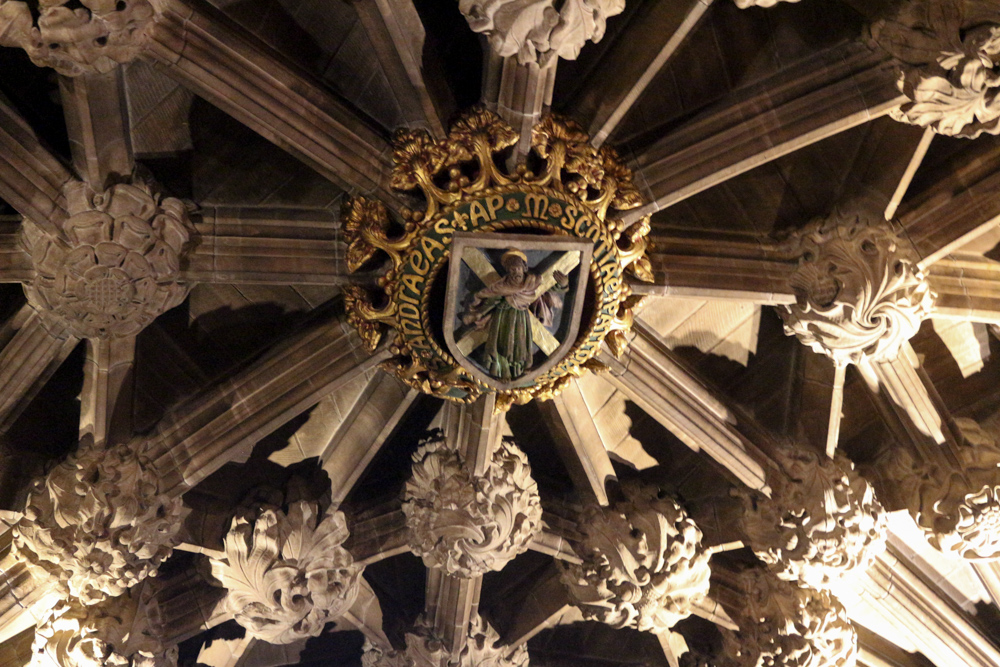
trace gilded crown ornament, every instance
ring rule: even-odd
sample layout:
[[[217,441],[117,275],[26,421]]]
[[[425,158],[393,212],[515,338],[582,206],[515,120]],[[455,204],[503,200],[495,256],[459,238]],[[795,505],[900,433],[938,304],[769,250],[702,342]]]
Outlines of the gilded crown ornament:
[[[387,331],[393,332],[392,359],[383,367],[417,390],[454,401],[471,402],[487,391],[496,392],[498,409],[552,396],[585,370],[604,368],[595,358],[604,342],[617,356],[624,353],[637,299],[631,293],[626,276],[652,281],[651,265],[645,254],[648,217],[626,226],[615,213],[640,206],[641,200],[630,173],[612,149],[591,147],[588,136],[571,122],[548,116],[533,128],[531,156],[511,174],[497,165],[505,150],[517,143],[516,133],[490,111],[474,110],[457,121],[446,140],[435,141],[424,131],[401,131],[396,136],[392,187],[423,196],[423,211],[402,210],[402,221],[396,224],[383,204],[360,196],[345,204],[344,223],[350,271],[372,266],[381,252],[392,262],[378,281],[378,294],[357,285],[344,289],[349,319],[373,351]]]

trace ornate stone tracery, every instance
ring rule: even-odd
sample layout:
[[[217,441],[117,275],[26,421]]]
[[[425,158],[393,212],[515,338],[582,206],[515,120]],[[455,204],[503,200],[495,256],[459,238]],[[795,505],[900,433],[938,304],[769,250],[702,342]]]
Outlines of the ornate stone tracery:
[[[457,657],[449,656],[441,639],[434,636],[432,629],[422,617],[417,622],[413,632],[406,634],[406,649],[402,651],[383,649],[366,640],[362,660],[363,667],[440,667],[444,665],[451,667],[528,667],[529,659],[526,645],[522,645],[511,651],[500,643],[500,637],[496,630],[476,614],[471,621],[468,636]]]
[[[693,606],[708,594],[710,573],[708,552],[701,545],[702,533],[679,505],[656,487],[626,484],[623,489],[627,500],[610,508],[588,506],[578,523],[585,537],[575,548],[583,563],[563,566],[563,582],[586,619],[601,621],[618,628],[629,627],[661,634],[692,613]]]
[[[275,644],[285,644],[319,635],[327,622],[335,620],[351,607],[357,597],[363,568],[355,563],[350,553],[341,546],[349,535],[344,515],[340,512],[327,513],[323,519],[317,503],[301,501],[291,504],[287,512],[275,508],[235,517],[225,540],[226,560],[211,559],[212,573],[228,591],[225,607],[252,637]]]
[[[943,135],[974,138],[985,132],[992,134],[1000,133],[1000,15],[995,4],[978,0],[916,0],[905,4],[894,19],[878,21],[871,29],[874,40],[900,62],[899,89],[911,100],[891,113],[896,120],[930,128]]]
[[[442,441],[432,441],[423,445],[413,456],[413,473],[406,485],[403,508],[407,521],[411,549],[430,567],[439,568],[451,575],[468,578],[500,570],[517,555],[527,550],[529,542],[541,529],[542,510],[536,484],[526,457],[512,441],[502,441],[493,454],[491,462],[483,476],[472,475],[461,455]]]
[[[887,518],[869,483],[855,471],[852,463],[841,455],[831,459],[811,451],[783,447],[778,449],[774,457],[785,473],[771,476],[772,494],[770,498],[758,493],[743,492],[744,510],[741,527],[754,551],[781,579],[800,582],[808,587],[825,589],[846,574],[867,569],[886,546]]]
[[[797,302],[779,311],[784,320],[786,334],[796,336],[815,351],[831,357],[837,365],[843,366],[866,359],[877,362],[895,360],[903,346],[917,331],[922,320],[931,314],[934,296],[918,263],[919,259],[908,243],[894,233],[886,223],[867,223],[861,215],[843,213],[821,223],[814,223],[797,234],[790,242],[800,254],[800,266],[790,281]]]
[[[69,217],[64,223],[65,239],[51,236],[36,226],[26,226],[25,237],[36,272],[34,280],[24,288],[29,301],[35,308],[64,325],[75,335],[82,338],[114,338],[135,335],[159,315],[182,302],[191,288],[180,281],[180,259],[193,232],[184,203],[174,198],[161,198],[145,183],[115,185],[103,192],[97,192],[84,183],[73,182],[65,187]]]
[[[61,74],[74,77],[86,73],[105,73],[120,64],[131,62],[141,53],[149,41],[149,36],[155,17],[155,9],[149,0],[84,0],[74,3],[69,0],[47,0],[37,3],[37,16],[33,15],[30,3],[19,0],[0,0],[0,46],[19,47],[25,50],[34,64],[40,67],[51,67]]]
[[[533,63],[544,66],[559,58],[575,61],[587,41],[600,42],[605,33],[607,19],[624,12],[626,0],[570,0],[560,3],[547,0],[459,0],[459,7],[473,31],[487,34],[494,53],[503,57],[516,56],[521,65]]]
[[[36,480],[29,495],[23,517],[14,528],[14,548],[17,554],[35,568],[58,580],[72,596],[84,604],[95,604],[109,597],[117,597],[146,578],[155,575],[160,564],[169,557],[177,542],[185,511],[180,500],[159,495],[159,474],[150,461],[125,444],[107,448],[84,443],[78,451],[56,467],[44,478]]]

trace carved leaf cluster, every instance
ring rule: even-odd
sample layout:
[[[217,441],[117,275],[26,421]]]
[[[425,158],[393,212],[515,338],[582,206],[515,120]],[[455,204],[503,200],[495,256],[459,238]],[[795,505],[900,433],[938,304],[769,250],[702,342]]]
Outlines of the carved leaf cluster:
[[[692,613],[693,606],[708,594],[710,573],[709,555],[701,546],[702,533],[679,505],[654,486],[625,485],[623,489],[627,499],[611,508],[589,506],[578,522],[584,537],[574,548],[582,560],[581,564],[564,565],[562,580],[585,618],[600,621],[618,628],[629,627],[661,634]]]
[[[445,648],[443,640],[435,636],[429,623],[422,617],[418,618],[414,631],[406,634],[406,649],[402,651],[387,649],[377,646],[366,640],[362,660],[363,667],[440,667],[445,664],[449,667],[528,667],[529,663],[527,648],[524,644],[508,654],[508,647],[501,645],[499,633],[477,614],[471,619],[469,633],[456,659],[451,657]]]
[[[741,492],[744,505],[741,526],[757,556],[769,566],[780,579],[798,581],[809,587],[825,589],[848,573],[866,570],[886,547],[887,517],[870,484],[854,470],[853,464],[842,455],[833,460],[810,451],[785,447],[777,450],[775,457],[784,473],[775,475],[769,481],[773,492],[770,498],[758,493]]]
[[[566,0],[561,3],[550,0],[460,0],[459,7],[473,31],[487,34],[493,51],[499,56],[508,57],[516,56],[520,64],[536,63],[543,67],[557,58],[575,60],[587,41],[599,42],[605,34],[607,19],[624,11],[626,0]]]
[[[0,46],[23,48],[38,67],[49,67],[66,76],[75,76],[86,73],[106,73],[119,64],[131,62],[140,54],[148,42],[155,15],[154,6],[147,0],[82,0],[76,3],[65,0],[44,0],[34,4],[20,0],[0,0]]]
[[[57,579],[72,597],[87,605],[118,596],[148,577],[156,575],[159,565],[170,556],[178,538],[185,511],[180,500],[159,495],[159,473],[149,460],[126,445],[107,448],[86,444],[43,478],[35,481],[29,495],[23,517],[14,528],[14,547],[19,557]]]
[[[542,511],[537,488],[526,456],[510,441],[500,442],[484,476],[473,475],[460,455],[441,440],[425,443],[414,455],[412,476],[406,485],[403,506],[409,532],[410,548],[430,567],[440,568],[449,574],[467,578],[502,569],[505,564],[527,549],[529,543],[541,528]]]
[[[741,630],[737,633],[723,629],[727,661],[732,667],[854,667],[857,659],[857,635],[842,604],[828,592],[788,583],[763,570],[751,569],[740,574],[744,604],[735,619]]]
[[[320,635],[327,622],[335,620],[350,608],[357,596],[363,567],[357,565],[348,551],[341,546],[349,535],[344,515],[339,512],[329,513],[320,520],[320,509],[315,503],[300,501],[291,504],[287,513],[277,509],[265,509],[256,514],[236,517],[225,539],[226,560],[211,559],[212,573],[228,591],[225,602],[226,608],[252,637],[275,644],[285,644]]]
[[[924,275],[918,266],[918,258],[908,243],[896,235],[887,224],[867,223],[859,216],[840,213],[842,217],[811,225],[797,235],[793,241],[800,254],[800,265],[790,281],[797,302],[781,310],[786,334],[796,336],[815,351],[829,356],[839,365],[858,363],[865,358],[875,361],[888,361],[897,357],[904,343],[916,333],[922,320],[932,313],[934,296]]]
[[[918,0],[906,3],[894,19],[878,21],[871,29],[874,40],[900,62],[899,89],[911,100],[891,113],[896,120],[930,128],[944,135],[974,138],[985,133],[1000,134],[1000,48],[1000,11],[994,4],[975,0]]]
[[[181,303],[187,295],[190,287],[180,282],[181,255],[193,232],[184,204],[176,198],[158,198],[146,184],[118,184],[103,192],[96,192],[84,183],[73,182],[65,190],[70,217],[64,222],[65,239],[52,237],[36,227],[26,233],[25,240],[30,249],[37,277],[24,288],[29,301],[37,309],[60,322],[78,337],[113,338],[135,335],[159,315]]]

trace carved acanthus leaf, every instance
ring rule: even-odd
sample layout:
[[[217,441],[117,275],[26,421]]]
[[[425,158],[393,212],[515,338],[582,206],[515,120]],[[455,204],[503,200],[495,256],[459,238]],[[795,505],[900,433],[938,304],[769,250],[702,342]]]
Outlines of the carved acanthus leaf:
[[[801,258],[799,267],[790,282],[798,302],[779,311],[784,319],[786,334],[796,336],[815,351],[829,356],[841,366],[867,359],[877,362],[895,360],[904,344],[919,330],[920,322],[932,312],[934,296],[924,275],[918,266],[919,259],[908,242],[896,235],[884,221],[868,223],[862,215],[842,212],[829,220],[812,224],[798,233],[791,241]]]
[[[790,581],[798,581],[812,588],[827,588],[849,572],[865,570],[886,547],[887,517],[870,484],[854,470],[853,464],[840,454],[835,460],[806,450],[783,447],[777,450],[775,457],[783,470],[769,479],[772,493],[770,498],[755,492],[740,492],[745,505],[741,526],[757,556],[771,567],[778,577]]]
[[[741,629],[738,633],[723,629],[725,650],[730,666],[740,667],[854,667],[857,657],[857,635],[842,604],[828,592],[788,583],[761,569],[750,569],[740,574],[741,599],[743,603],[734,619]]]
[[[141,53],[148,42],[155,17],[154,7],[149,0],[84,0],[74,3],[69,0],[50,0],[33,3],[17,0],[0,0],[0,46],[19,47],[25,50],[35,65],[42,67],[51,67],[62,75],[75,76],[86,73],[106,73],[119,64],[131,62]]]
[[[58,580],[71,596],[88,605],[119,595],[148,577],[156,575],[158,567],[172,552],[186,512],[180,499],[170,499],[159,494],[159,473],[150,461],[127,445],[106,448],[86,443],[73,455],[53,469],[47,477],[34,481],[22,519],[14,528],[14,548],[20,558]]]
[[[363,568],[355,563],[350,553],[341,546],[349,535],[344,515],[340,512],[327,513],[323,519],[317,503],[300,501],[291,504],[287,513],[278,509],[267,509],[235,517],[225,540],[226,560],[211,559],[212,573],[228,591],[225,603],[227,609],[252,637],[275,644],[285,644],[319,635],[327,622],[335,620],[351,607],[357,597]]]
[[[1000,11],[995,4],[976,0],[916,0],[904,4],[896,18],[876,22],[870,32],[877,43],[900,62],[899,89],[911,100],[891,113],[896,120],[930,128],[944,135],[974,138],[984,133],[1000,134]]]
[[[499,570],[517,555],[527,550],[529,542],[541,528],[542,511],[536,483],[532,478],[527,458],[514,443],[506,440],[499,444],[484,475],[473,475],[460,454],[440,440],[433,440],[423,445],[414,455],[412,476],[406,485],[403,507],[409,531],[411,548],[415,554],[421,556],[428,567],[440,568],[449,574],[467,578]]]
[[[79,338],[115,338],[135,335],[162,313],[180,304],[191,287],[180,282],[181,256],[193,232],[185,205],[176,198],[160,198],[145,183],[115,185],[103,192],[96,192],[85,183],[73,182],[64,188],[70,216],[64,224],[66,239],[52,237],[35,226],[25,231],[25,241],[30,250],[36,273],[35,279],[24,287],[27,298],[36,309],[60,322]]]
[[[631,627],[660,634],[691,614],[695,604],[708,595],[710,574],[709,555],[701,546],[702,533],[681,507],[655,486],[623,485],[626,500],[609,509],[593,505],[587,508],[578,523],[585,537],[574,548],[582,560],[581,564],[564,565],[562,580],[586,619],[598,620],[616,627]]]
[[[382,649],[366,640],[362,660],[363,667],[440,667],[445,664],[449,667],[529,667],[527,647],[523,644],[512,651],[500,643],[500,634],[477,614],[471,619],[469,633],[456,658],[449,655],[442,639],[435,636],[430,626],[423,617],[419,618],[413,632],[406,634],[406,649],[402,651]]]
[[[502,57],[516,56],[520,64],[536,63],[543,67],[556,57],[574,61],[587,41],[599,42],[605,34],[607,19],[624,11],[626,0],[566,0],[560,3],[553,0],[459,0],[459,8],[473,30],[488,35],[493,52]]]

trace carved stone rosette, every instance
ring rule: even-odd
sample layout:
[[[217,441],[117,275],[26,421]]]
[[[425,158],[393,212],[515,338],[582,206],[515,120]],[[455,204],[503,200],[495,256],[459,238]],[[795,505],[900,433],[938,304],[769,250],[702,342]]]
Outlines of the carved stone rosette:
[[[422,558],[427,567],[438,568],[451,575],[468,578],[500,570],[517,555],[527,550],[529,542],[541,529],[542,510],[537,487],[526,456],[512,441],[502,441],[494,452],[484,476],[473,475],[461,456],[444,442],[432,441],[423,445],[413,456],[412,476],[406,485],[403,506],[412,551]]]
[[[582,560],[581,564],[563,565],[562,581],[586,619],[604,622],[617,628],[630,627],[661,634],[692,613],[693,606],[708,594],[710,574],[709,555],[701,546],[702,533],[683,508],[654,486],[626,485],[622,488],[627,499],[611,508],[588,506],[578,523],[584,539],[573,547]]]
[[[1000,558],[1000,443],[995,433],[968,419],[956,419],[963,438],[956,452],[959,466],[941,464],[936,458],[920,461],[908,451],[897,448],[887,449],[873,467],[870,476],[879,487],[880,493],[893,509],[906,507],[933,546],[946,553],[952,553],[974,560]]]
[[[287,513],[277,509],[263,509],[256,515],[236,516],[224,541],[226,560],[211,559],[212,574],[227,589],[226,608],[251,637],[276,644],[286,644],[320,635],[326,623],[338,618],[351,607],[357,597],[363,568],[355,563],[350,553],[341,546],[349,535],[343,512],[333,512],[320,519],[320,509],[316,503],[300,501],[291,504]]]
[[[13,529],[13,545],[17,554],[35,569],[43,571],[60,582],[71,596],[88,605],[121,595],[131,587],[157,573],[158,566],[171,555],[186,512],[180,499],[170,499],[159,494],[159,473],[149,460],[125,444],[109,448],[86,444],[44,477],[34,482],[22,518]]]
[[[498,55],[504,57],[516,56],[520,65],[537,64],[544,67],[556,58],[575,60],[587,41],[599,42],[605,34],[607,18],[623,13],[626,0],[568,0],[558,3],[553,0],[459,0],[459,7],[474,32],[487,34],[492,50]]]
[[[500,637],[496,630],[476,614],[471,621],[469,634],[457,657],[450,657],[441,638],[435,637],[432,630],[422,617],[418,620],[413,632],[406,635],[406,649],[402,651],[382,649],[366,640],[362,660],[363,667],[440,667],[444,665],[451,667],[528,667],[529,659],[526,645],[522,645],[511,651],[500,643]]]
[[[85,607],[63,601],[58,603],[38,625],[32,647],[33,657],[29,667],[176,667],[178,655],[177,646],[166,647],[161,640],[162,626],[156,601],[147,586],[140,594],[135,588],[131,593],[95,606]]]
[[[983,133],[998,134],[1000,130],[1000,11],[994,3],[977,0],[914,0],[904,4],[896,18],[876,22],[870,29],[875,42],[900,62],[899,88],[910,101],[890,113],[896,120],[930,128],[943,135],[974,138]]]
[[[825,589],[849,572],[865,570],[886,547],[887,517],[870,484],[854,470],[853,464],[841,455],[831,459],[811,451],[783,447],[777,450],[775,457],[785,474],[774,474],[769,481],[773,491],[770,498],[759,493],[740,492],[744,506],[741,527],[755,553],[781,579],[800,582],[809,587]]]
[[[27,299],[36,309],[59,322],[80,338],[114,338],[135,335],[162,313],[180,304],[191,287],[182,283],[180,277],[181,256],[193,232],[185,205],[176,198],[159,198],[146,183],[118,184],[103,192],[96,192],[86,184],[74,182],[65,187],[69,217],[63,225],[66,238],[54,238],[32,224],[25,227],[25,241],[31,253],[37,276],[25,288]]]
[[[857,635],[842,604],[828,592],[795,585],[778,579],[764,570],[752,569],[740,574],[740,607],[733,616],[740,629],[738,633],[723,629],[724,646],[728,664],[735,667],[854,667],[857,657]]]
[[[106,73],[119,64],[131,62],[140,54],[148,43],[156,12],[149,0],[81,0],[75,3],[68,0],[43,0],[34,4],[18,0],[0,0],[0,46],[19,47],[25,50],[35,65],[42,67],[51,67],[62,75],[75,76],[86,73]]]
[[[806,227],[790,241],[800,256],[800,265],[790,281],[797,302],[779,311],[784,321],[786,334],[795,336],[815,351],[831,357],[840,367],[866,358],[875,361],[891,361],[897,357],[903,345],[919,330],[920,322],[932,312],[934,296],[924,275],[918,266],[919,259],[908,242],[900,238],[885,222],[868,224],[861,216],[841,213],[838,217]]]

